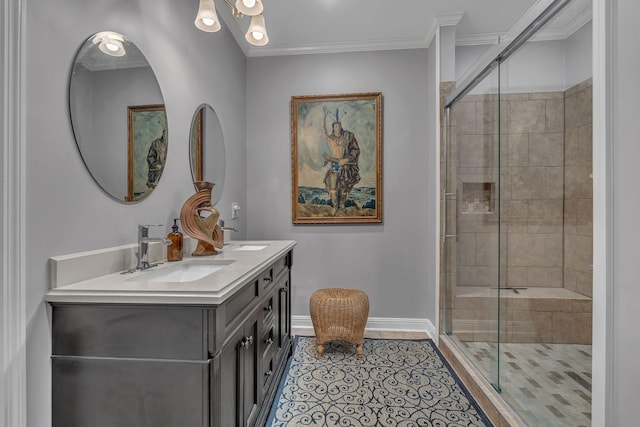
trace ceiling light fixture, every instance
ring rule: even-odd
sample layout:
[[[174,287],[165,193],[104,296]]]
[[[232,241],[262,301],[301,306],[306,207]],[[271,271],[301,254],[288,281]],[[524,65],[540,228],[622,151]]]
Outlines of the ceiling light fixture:
[[[108,55],[117,57],[124,56],[126,53],[123,43],[125,40],[124,36],[118,33],[113,32],[109,31],[104,31],[96,34],[93,40],[93,44],[99,44],[99,50]]]
[[[238,20],[244,16],[251,16],[251,21],[245,37],[250,44],[257,46],[263,46],[267,44],[269,40],[266,29],[264,17],[262,14],[264,8],[261,0],[237,0],[234,5],[228,0],[224,0],[225,4],[229,7],[234,17]],[[221,26],[216,11],[214,0],[200,0],[198,12],[195,21],[195,26],[199,29],[206,32],[216,32],[220,30]]]

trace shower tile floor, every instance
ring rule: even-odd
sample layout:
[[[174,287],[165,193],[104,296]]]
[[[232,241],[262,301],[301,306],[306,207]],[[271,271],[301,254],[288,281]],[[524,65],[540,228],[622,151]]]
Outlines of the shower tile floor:
[[[511,405],[529,426],[565,426],[578,427],[591,425],[591,345],[559,344],[544,344],[502,343],[500,347],[502,354],[500,384],[502,398]],[[495,372],[495,362],[496,344],[484,342],[459,342],[473,358],[483,372]]]

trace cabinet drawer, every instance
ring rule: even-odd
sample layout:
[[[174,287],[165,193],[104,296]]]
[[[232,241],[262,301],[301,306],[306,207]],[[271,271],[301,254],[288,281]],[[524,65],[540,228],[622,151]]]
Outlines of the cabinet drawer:
[[[167,359],[194,360],[202,360],[207,358],[207,309],[194,307],[109,306],[53,305],[52,355],[62,355]]]
[[[266,328],[274,323],[274,313],[276,306],[276,301],[272,293],[262,304],[262,316],[263,324]]]
[[[276,341],[275,332],[275,328],[271,326],[263,336],[261,344],[262,346],[262,357],[265,362],[270,358],[275,351],[277,346]]]
[[[255,308],[255,305],[259,296],[259,280],[257,279],[236,294],[224,304],[224,320],[227,331],[234,328],[234,326],[244,319],[240,315],[245,310],[249,311]]]
[[[275,262],[272,266],[274,275],[274,279],[277,279],[284,270],[288,268],[288,256],[283,256]]]
[[[209,365],[208,361],[194,362],[182,362],[151,360],[54,357],[52,361],[52,427],[63,427],[163,426],[200,427],[209,426]]]
[[[288,267],[288,257],[284,256],[279,259],[275,262],[268,268],[261,273],[260,278],[261,284],[261,288],[263,295],[269,292],[273,287],[275,283],[280,277]]]
[[[263,362],[262,383],[262,392],[263,396],[268,394],[268,391],[272,384],[274,380],[276,372],[275,373],[276,367],[275,356],[272,356],[267,360]]]

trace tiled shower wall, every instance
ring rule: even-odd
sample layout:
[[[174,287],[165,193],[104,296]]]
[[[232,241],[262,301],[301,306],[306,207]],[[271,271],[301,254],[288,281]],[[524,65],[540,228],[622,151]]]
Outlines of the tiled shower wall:
[[[589,79],[565,91],[565,201],[564,224],[564,287],[592,298],[593,222],[592,149],[592,80]]]
[[[503,237],[500,243],[501,286],[524,287],[563,287],[563,232],[564,92],[545,92],[502,95],[499,114],[502,130],[499,142],[497,128],[498,105],[494,95],[469,95],[454,108],[457,139],[458,171],[458,265],[457,286],[495,286],[497,275],[497,249],[498,240],[497,193],[499,183],[502,212],[501,233]],[[472,205],[468,206],[467,189],[473,189],[479,182],[494,193],[487,197],[489,209],[476,209],[475,196]],[[486,201],[479,204],[485,207]]]
[[[449,206],[457,207],[457,235],[453,259],[457,258],[458,271],[444,270],[453,276],[451,282],[459,286],[495,286],[497,275],[497,257],[498,231],[496,194],[499,180],[502,204],[501,285],[516,287],[564,287],[591,297],[592,232],[591,159],[591,80],[562,92],[545,92],[502,95],[500,116],[502,141],[498,141],[497,124],[497,104],[495,95],[467,95],[453,110],[453,135],[448,164],[449,173],[457,176],[457,203]],[[502,163],[498,170],[498,155]],[[450,210],[447,216],[456,214]]]

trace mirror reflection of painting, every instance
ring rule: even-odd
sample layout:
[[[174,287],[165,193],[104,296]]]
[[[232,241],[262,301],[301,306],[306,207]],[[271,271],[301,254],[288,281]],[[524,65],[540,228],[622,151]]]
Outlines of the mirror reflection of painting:
[[[129,106],[128,175],[128,193],[126,201],[137,201],[146,197],[157,186],[162,174],[166,161],[168,144],[167,127],[167,120],[164,105]]]
[[[292,123],[293,187],[293,223],[337,223],[382,222],[382,216],[382,123],[382,95],[378,93],[361,94],[304,96],[292,97]]]
[[[147,157],[148,169],[148,174],[147,187],[151,189],[155,188],[162,173],[166,158],[166,150],[167,146],[166,141],[166,129],[163,129],[160,137],[152,141]]]

